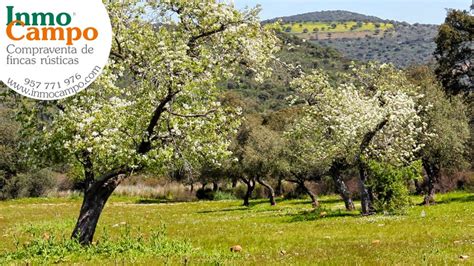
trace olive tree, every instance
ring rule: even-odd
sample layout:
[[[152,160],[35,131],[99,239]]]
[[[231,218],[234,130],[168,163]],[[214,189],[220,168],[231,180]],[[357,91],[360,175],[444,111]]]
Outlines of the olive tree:
[[[42,159],[49,158],[47,154],[59,154],[62,159],[82,167],[85,184],[84,199],[72,237],[84,244],[91,243],[101,213],[110,195],[123,179],[138,171],[162,172],[182,158],[192,161],[203,156],[214,157],[216,162],[228,156],[229,134],[235,132],[239,124],[238,111],[221,105],[218,100],[219,90],[216,83],[233,75],[235,69],[243,65],[260,79],[267,71],[266,64],[274,52],[276,40],[272,32],[261,26],[258,17],[258,9],[252,9],[241,12],[228,3],[211,0],[199,1],[166,0],[162,1],[114,1],[107,4],[114,31],[114,42],[108,66],[100,78],[89,88],[76,96],[49,104],[51,122],[42,124],[41,131],[37,126],[33,114],[38,111],[37,104],[31,104],[21,113],[25,117],[25,132],[35,136],[28,145],[30,154],[35,154]]]
[[[453,10],[449,10],[444,23],[439,28],[438,34],[435,39],[436,45],[435,55],[437,62],[436,74],[438,78],[442,83],[447,93],[455,95],[461,93],[468,94],[474,92],[474,48],[473,44],[474,36],[474,16],[467,11]]]
[[[435,203],[434,195],[435,197],[436,186],[440,179],[442,171],[453,171],[468,168],[468,142],[470,138],[469,123],[469,119],[467,115],[467,109],[461,97],[448,97],[436,79],[432,71],[427,67],[412,68],[408,73],[413,82],[418,85],[419,92],[425,96],[419,100],[418,104],[427,108],[421,114],[423,120],[426,124],[427,132],[427,136],[421,140],[424,145],[418,155],[422,161],[427,177],[427,190],[425,191],[424,204],[429,205]]]
[[[284,159],[282,158],[284,145],[283,144],[283,140],[280,133],[272,130],[267,127],[259,124],[258,126],[254,127],[250,133],[247,145],[245,147],[243,159],[243,165],[248,176],[253,176],[256,181],[267,189],[269,194],[270,203],[272,206],[276,205],[275,196],[275,192],[272,186],[266,181],[269,179],[274,179],[281,172],[285,165]]]

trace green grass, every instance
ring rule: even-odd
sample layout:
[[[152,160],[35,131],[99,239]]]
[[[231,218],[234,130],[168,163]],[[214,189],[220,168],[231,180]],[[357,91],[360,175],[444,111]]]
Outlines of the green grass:
[[[28,256],[40,249],[58,254],[45,262],[79,263],[93,265],[98,264],[135,263],[143,265],[158,264],[189,264],[271,265],[280,264],[303,265],[313,264],[340,265],[389,265],[393,264],[412,265],[474,264],[474,194],[457,192],[438,196],[439,204],[431,207],[413,206],[403,216],[389,216],[381,215],[362,217],[356,212],[343,211],[343,203],[336,197],[323,197],[321,201],[323,210],[316,212],[312,211],[309,201],[303,200],[279,201],[277,206],[272,207],[264,200],[253,201],[250,208],[242,207],[240,201],[205,202],[157,204],[137,198],[113,197],[104,210],[96,236],[101,243],[87,251],[82,251],[66,241],[72,229],[81,204],[80,199],[26,199],[0,202],[0,253],[13,255],[23,252]],[[159,231],[166,224],[166,236],[153,245],[153,232]],[[237,243],[243,247],[243,252],[236,254],[230,253],[229,248]],[[18,255],[16,260],[9,260],[8,263],[36,262]],[[50,243],[40,240],[46,234],[56,239]],[[66,243],[70,250],[64,251],[60,243]],[[25,244],[31,248],[27,252],[21,247]],[[468,255],[468,259],[460,260],[459,255]],[[132,231],[131,235],[124,234],[124,230]],[[416,197],[412,201],[419,202],[422,198]],[[3,257],[5,263],[5,255],[0,255],[0,265]],[[327,214],[321,217],[321,211]]]
[[[350,28],[358,23],[354,21],[352,22],[310,22],[296,23],[292,24],[288,23],[282,25],[283,30],[287,28],[287,27],[291,27],[291,32],[289,33],[299,34],[303,33],[306,28],[309,33],[313,33],[313,31],[316,27],[319,31],[319,33],[328,33],[351,32]],[[353,32],[370,31],[374,31],[377,29],[375,23],[370,22],[368,23],[363,23],[362,26],[354,30]],[[393,24],[389,23],[380,23],[380,30],[383,31],[393,28]],[[336,27],[334,29],[330,26],[335,23]]]

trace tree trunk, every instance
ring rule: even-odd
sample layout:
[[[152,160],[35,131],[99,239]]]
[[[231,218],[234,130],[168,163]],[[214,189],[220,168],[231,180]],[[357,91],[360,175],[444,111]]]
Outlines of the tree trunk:
[[[280,177],[279,179],[278,177],[278,181],[275,193],[278,196],[282,196],[284,194],[283,183],[283,179]]]
[[[346,210],[351,211],[355,210],[355,208],[354,204],[352,200],[351,194],[342,178],[341,173],[341,169],[344,169],[346,166],[346,164],[338,162],[335,162],[331,167],[329,171],[330,175],[331,175],[335,184],[337,192],[339,193],[345,204],[345,206]]]
[[[355,210],[355,207],[352,199],[351,194],[341,176],[339,175],[335,175],[332,177],[336,187],[338,193],[339,193],[345,204],[345,207],[347,211],[351,211]]]
[[[213,182],[213,191],[216,192],[219,190],[219,184],[217,182]]]
[[[302,189],[310,196],[311,200],[311,201],[313,208],[318,208],[319,206],[320,205],[318,200],[316,194],[315,194],[307,187],[306,186],[304,182],[300,182],[299,184]]]
[[[427,190],[424,199],[423,203],[426,205],[430,205],[435,204],[435,186],[439,179],[440,174],[440,170],[438,166],[436,164],[423,160],[423,165],[427,174],[428,181]]]
[[[248,179],[242,178],[243,182],[247,185],[247,189],[246,193],[244,197],[244,201],[243,205],[245,206],[249,206],[250,204],[250,199],[254,190],[255,186],[255,182],[251,179]]]
[[[96,228],[98,222],[103,209],[108,199],[115,189],[123,179],[124,175],[119,175],[112,178],[93,182],[91,182],[85,192],[83,201],[78,220],[72,234],[71,238],[76,239],[81,245],[88,245],[92,242]]]
[[[267,183],[260,178],[257,178],[257,181],[263,186],[268,189],[269,193],[269,198],[271,206],[275,206],[276,204],[275,197],[275,193],[273,188]]]
[[[366,185],[367,179],[368,179],[368,175],[366,167],[364,163],[360,162],[359,163],[359,174],[360,176],[359,180],[359,184],[361,200],[361,204],[362,214],[365,215],[370,215],[374,213],[374,208],[373,210],[371,199],[370,192]]]
[[[414,181],[415,191],[416,189],[415,194],[418,195],[422,195],[423,191],[423,187],[417,179],[415,179]]]

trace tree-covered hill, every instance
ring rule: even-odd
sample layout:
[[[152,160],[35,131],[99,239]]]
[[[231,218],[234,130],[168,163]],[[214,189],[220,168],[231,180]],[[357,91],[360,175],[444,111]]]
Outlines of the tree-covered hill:
[[[284,22],[293,22],[308,21],[312,21],[331,22],[336,21],[340,22],[345,21],[361,21],[382,22],[386,22],[389,20],[384,20],[380,18],[373,16],[369,16],[353,12],[340,10],[336,10],[332,11],[322,11],[312,12],[290,16],[285,17],[281,17],[269,20],[269,22],[273,22],[281,19]]]
[[[392,63],[399,67],[407,67],[411,65],[425,64],[432,60],[435,47],[434,39],[438,29],[438,25],[421,24],[417,23],[413,24],[390,20],[386,20],[376,17],[345,11],[324,11],[308,13],[286,17],[272,19],[263,23],[281,21],[282,31],[314,43],[337,49],[347,58],[363,61],[377,61],[385,63]]]
[[[290,82],[296,73],[294,71],[300,71],[309,72],[316,68],[321,68],[333,73],[347,69],[352,60],[347,59],[338,51],[330,47],[325,47],[288,34],[278,33],[280,50],[277,55],[278,60],[273,61],[271,66],[273,70],[271,78],[266,79],[262,84],[255,81],[250,73],[243,73],[239,78],[235,78],[223,85],[231,91],[239,94],[245,100],[245,104],[248,110],[261,112],[267,110],[276,110],[288,107],[288,102],[284,99],[291,94]]]

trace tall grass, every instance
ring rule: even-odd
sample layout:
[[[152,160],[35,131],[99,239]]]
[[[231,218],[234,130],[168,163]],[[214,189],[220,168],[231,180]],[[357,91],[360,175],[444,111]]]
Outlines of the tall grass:
[[[216,264],[221,264],[228,257],[233,257],[220,254],[208,254],[192,247],[191,243],[185,240],[180,240],[170,239],[166,233],[166,228],[163,224],[146,235],[141,232],[140,229],[134,230],[127,225],[121,230],[119,235],[112,238],[106,230],[98,240],[91,245],[87,246],[82,246],[77,241],[64,236],[58,237],[56,235],[47,233],[39,234],[41,230],[33,229],[28,231],[31,235],[31,240],[21,245],[19,240],[15,240],[16,247],[15,251],[5,253],[0,255],[0,264],[15,264],[19,263],[28,265],[33,264],[69,263],[76,262],[87,262],[92,263],[98,260],[112,259],[115,263],[119,262],[123,264],[130,263],[135,263],[138,259],[143,260],[147,258],[154,261],[161,261],[165,263],[172,261],[188,264],[188,257],[192,256],[207,263]]]
[[[195,194],[187,187],[182,184],[176,183],[168,183],[168,184],[152,186],[144,184],[131,184],[119,185],[114,192],[115,195],[122,196],[140,197],[150,199],[162,199],[168,201],[191,201],[196,200]]]

